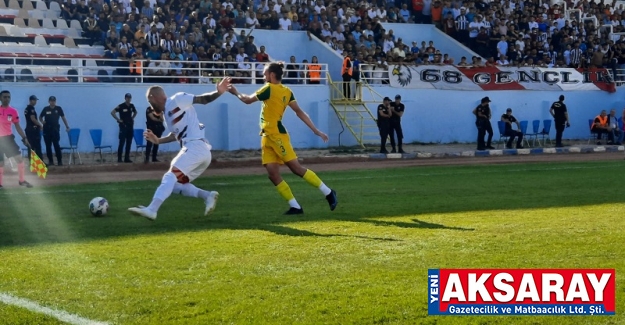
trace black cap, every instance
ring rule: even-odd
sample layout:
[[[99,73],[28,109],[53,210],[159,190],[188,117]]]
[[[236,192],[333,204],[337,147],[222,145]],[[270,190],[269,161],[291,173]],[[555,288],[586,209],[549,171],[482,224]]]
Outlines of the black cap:
[[[510,112],[513,110],[511,108],[507,108],[506,112]]]
[[[49,99],[49,101],[56,101],[56,97],[54,96],[50,96]]]
[[[482,104],[483,103],[486,102],[490,102],[492,101],[488,98],[490,97],[485,97],[481,99]]]
[[[126,93],[125,96],[125,98],[132,98],[132,95],[130,93]]]
[[[29,98],[29,100],[38,100],[38,97],[35,95],[31,95]]]
[[[401,99],[401,95],[397,94],[395,97],[395,99]]]
[[[392,100],[388,97],[384,97],[383,101],[390,101]]]

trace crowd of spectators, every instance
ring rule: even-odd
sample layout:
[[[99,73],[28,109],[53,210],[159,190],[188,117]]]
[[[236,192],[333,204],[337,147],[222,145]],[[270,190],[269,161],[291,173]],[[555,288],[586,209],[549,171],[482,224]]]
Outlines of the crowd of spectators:
[[[317,37],[339,53],[349,52],[357,65],[367,64],[381,71],[390,63],[421,64],[448,64],[472,66],[489,65],[559,67],[625,67],[625,38],[614,42],[607,33],[599,34],[592,17],[600,24],[611,24],[617,32],[625,29],[625,11],[612,5],[585,0],[567,3],[568,8],[580,9],[581,14],[567,16],[561,4],[549,5],[549,1],[531,0],[474,1],[408,0],[339,1],[307,0],[227,0],[223,2],[206,0],[118,0],[78,0],[76,4],[71,1],[62,4],[62,17],[66,19],[81,19],[85,36],[94,44],[104,44],[108,58],[119,58],[130,62],[128,73],[133,74],[133,59],[144,59],[144,75],[158,77],[171,77],[172,81],[185,82],[189,74],[207,78],[218,77],[229,61],[236,62],[239,68],[254,67],[268,57],[260,55],[265,52],[255,44],[253,37],[234,33],[233,28],[300,30],[307,31],[310,38]],[[403,40],[383,28],[381,22],[432,24],[471,49],[482,57],[464,58],[457,60],[435,48],[431,40]],[[254,72],[231,72],[233,77],[253,77]],[[195,66],[186,61],[202,61],[202,69],[184,70]],[[155,63],[151,60],[166,60],[166,63]]]

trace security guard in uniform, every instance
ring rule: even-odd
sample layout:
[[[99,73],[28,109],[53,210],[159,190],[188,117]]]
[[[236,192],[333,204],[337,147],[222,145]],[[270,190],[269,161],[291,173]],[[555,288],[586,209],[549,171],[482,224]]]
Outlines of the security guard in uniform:
[[[554,119],[554,121],[556,132],[556,147],[563,147],[562,141],[562,137],[564,129],[570,127],[569,118],[566,105],[564,103],[565,95],[560,95],[558,101],[554,102],[550,108],[550,113]]]
[[[62,154],[59,142],[60,140],[60,129],[59,118],[62,119],[66,128],[66,132],[69,132],[70,128],[64,114],[63,110],[60,106],[56,106],[56,96],[49,96],[49,106],[44,107],[39,116],[39,120],[43,125],[43,134],[46,151],[50,166],[54,165],[52,151],[52,146],[54,146],[54,150],[57,158],[58,165],[62,167]]]
[[[147,129],[152,131],[157,137],[161,137],[165,129],[163,122],[164,122],[164,118],[163,114],[156,113],[152,107],[148,106],[146,110],[146,125]],[[149,163],[150,153],[152,156],[152,162],[160,162],[157,158],[157,154],[159,145],[153,143],[148,140],[146,144],[145,159],[145,163]]]
[[[38,100],[37,96],[31,95],[29,98],[29,103],[26,108],[24,112],[26,122],[26,126],[25,131],[27,138],[32,150],[33,150],[39,158],[43,157],[41,149],[41,130],[43,129],[43,125],[38,121],[35,106]]]
[[[477,145],[477,150],[494,149],[491,145],[493,134],[492,126],[490,122],[491,114],[492,114],[489,105],[490,101],[489,97],[483,97],[480,104],[473,110],[473,114],[476,115],[476,125],[478,130]],[[487,131],[489,134],[487,141],[485,145],[484,137],[486,134]]]
[[[391,101],[389,97],[385,97],[383,100],[383,104],[378,105],[377,123],[381,139],[381,146],[380,153],[389,153],[386,149],[386,143],[390,130],[390,121],[392,114],[392,110],[390,105],[390,101]]]
[[[124,162],[127,163],[132,163],[129,157],[133,138],[134,126],[134,119],[137,113],[135,106],[131,102],[132,96],[130,93],[126,93],[124,102],[120,104],[111,111],[111,116],[119,123],[119,134],[118,157],[118,163]],[[122,162],[122,152],[124,151],[124,160]],[[115,114],[119,112],[119,117]],[[126,146],[125,151],[124,150],[124,145]]]
[[[405,108],[404,104],[401,101],[401,97],[399,94],[395,96],[395,101],[390,103],[391,111],[392,114],[390,120],[390,129],[389,133],[391,142],[392,149],[391,153],[395,153],[396,151],[394,136],[396,133],[397,137],[398,151],[400,153],[405,153],[402,148],[403,133],[401,125],[401,118],[403,115]]]

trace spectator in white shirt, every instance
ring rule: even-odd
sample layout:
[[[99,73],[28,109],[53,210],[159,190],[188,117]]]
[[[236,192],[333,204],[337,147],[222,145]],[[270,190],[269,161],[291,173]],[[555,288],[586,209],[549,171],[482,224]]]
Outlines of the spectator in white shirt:
[[[236,55],[235,60],[240,63],[245,61],[243,60],[249,56],[245,53],[245,49],[242,47],[239,48],[239,53]]]
[[[510,64],[505,55],[503,55],[496,61],[496,65],[501,66],[508,66]]]
[[[249,28],[255,27],[260,28],[260,24],[257,18],[256,17],[255,13],[251,12],[249,15],[246,19],[246,27]]]
[[[279,23],[281,31],[282,30],[291,30],[292,24],[291,20],[288,18],[288,14],[286,13],[284,13],[282,18],[279,19]]]
[[[367,14],[370,19],[374,19],[375,17],[379,17],[380,15],[380,11],[374,3],[373,5],[367,12]]]
[[[209,13],[203,20],[203,25],[207,26],[212,29],[215,29],[216,25],[216,23],[215,19],[212,18],[212,14]]]
[[[320,14],[322,9],[325,10],[326,10],[326,8],[321,0],[318,0],[315,5],[314,10],[319,14]]]

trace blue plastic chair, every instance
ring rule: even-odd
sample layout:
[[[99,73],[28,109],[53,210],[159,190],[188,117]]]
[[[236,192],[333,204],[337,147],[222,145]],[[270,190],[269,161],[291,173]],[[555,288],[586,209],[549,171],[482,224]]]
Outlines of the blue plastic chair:
[[[136,147],[135,156],[135,161],[137,158],[137,154],[138,156],[141,151],[141,153],[145,152],[146,147],[143,134],[144,130],[142,129],[134,129],[133,131],[133,135],[135,142]]]
[[[100,162],[103,163],[104,161],[102,153],[102,150],[108,148],[110,152],[110,153],[112,157],[113,152],[112,151],[112,146],[108,145],[102,145],[102,137],[103,133],[102,129],[90,129],[89,131],[94,147],[94,157],[97,150],[98,151],[100,156]]]
[[[505,133],[505,122],[500,120],[499,122],[498,120],[499,139],[499,141],[497,145],[497,149],[503,141],[507,141],[509,138],[509,136],[506,136]]]
[[[533,139],[532,146],[533,147],[537,146],[536,145],[537,140],[540,147],[540,142],[538,138],[540,124],[540,120],[533,120],[532,123],[532,131],[531,133],[527,133],[526,136],[529,142],[529,139]]]
[[[520,131],[522,132],[523,136],[523,141],[527,144],[528,148],[530,146],[529,143],[527,139],[527,130],[529,122],[527,121],[520,121],[520,125],[521,129]]]
[[[61,151],[67,150],[71,151],[70,152],[69,164],[75,163],[75,159],[74,157],[75,153],[78,157],[80,165],[82,162],[78,149],[78,146],[80,133],[80,129],[76,128],[71,128],[68,133],[70,146],[68,147],[61,147]]]
[[[546,144],[547,139],[551,145],[551,141],[549,136],[550,130],[552,124],[552,120],[548,119],[545,120],[543,120],[543,129],[539,134],[542,138],[543,142],[543,146],[547,145]]]

